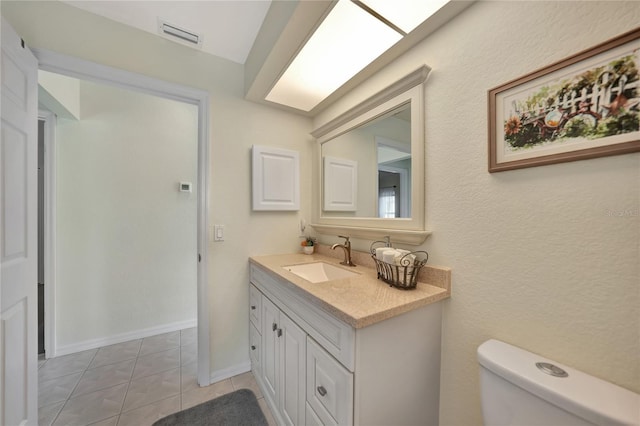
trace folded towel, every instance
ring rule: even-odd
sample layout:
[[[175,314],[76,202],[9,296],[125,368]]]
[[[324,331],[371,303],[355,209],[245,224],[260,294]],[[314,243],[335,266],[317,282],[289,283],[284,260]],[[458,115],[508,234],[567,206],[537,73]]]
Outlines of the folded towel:
[[[395,249],[389,249],[382,252],[382,261],[386,263],[393,264],[395,264],[395,259],[397,255],[399,255],[398,251]]]
[[[387,247],[379,247],[375,249],[375,255],[378,260],[382,260],[383,258],[383,254],[385,251],[394,250],[393,248]]]
[[[401,249],[397,249],[398,254],[395,256],[394,261],[395,264],[401,266],[408,266],[413,265],[416,258],[410,251]]]

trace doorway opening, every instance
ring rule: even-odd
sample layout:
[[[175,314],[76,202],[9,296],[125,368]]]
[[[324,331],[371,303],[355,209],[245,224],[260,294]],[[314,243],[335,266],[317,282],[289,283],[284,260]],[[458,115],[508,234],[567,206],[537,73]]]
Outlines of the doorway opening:
[[[79,79],[93,84],[97,83],[193,105],[197,111],[197,157],[194,162],[198,170],[195,177],[193,198],[197,207],[194,220],[197,228],[194,238],[195,249],[193,255],[196,265],[197,287],[196,291],[197,305],[197,358],[198,382],[202,387],[210,384],[210,359],[206,269],[207,253],[206,231],[207,227],[208,161],[208,142],[209,96],[206,92],[162,81],[43,50],[34,49],[41,70]],[[55,254],[55,250],[48,254],[45,248],[44,259],[44,291],[45,307],[44,342],[47,355],[56,356],[59,348],[53,331],[56,319],[55,311],[56,307],[46,296],[55,293],[56,283],[56,262],[50,260]],[[55,247],[55,226],[46,226],[47,220],[51,220],[51,214],[55,211],[56,199],[62,194],[56,194],[55,187],[48,194],[51,199],[47,202],[45,193],[45,206],[51,207],[44,219],[44,247]],[[51,177],[55,182],[57,170],[55,162],[55,155],[48,154],[51,165],[45,161],[45,189],[47,185],[46,177]],[[121,181],[123,191],[137,183],[134,178]],[[179,193],[180,182],[175,182],[175,193],[177,197],[184,195]],[[122,262],[128,262],[128,258],[124,256]],[[133,200],[143,204],[145,200]],[[149,257],[154,253],[144,252]],[[54,145],[52,151],[59,149]],[[102,208],[109,207],[107,202]],[[114,169],[114,176],[119,174]],[[53,167],[47,171],[48,165]],[[47,312],[49,306],[53,307]]]

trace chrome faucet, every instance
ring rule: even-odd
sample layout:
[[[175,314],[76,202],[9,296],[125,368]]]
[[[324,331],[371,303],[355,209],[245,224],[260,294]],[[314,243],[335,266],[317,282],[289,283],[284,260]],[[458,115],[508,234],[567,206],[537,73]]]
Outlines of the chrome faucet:
[[[349,240],[349,237],[345,236],[339,236],[340,238],[344,238],[345,240],[344,244],[335,244],[331,246],[332,250],[334,250],[338,247],[343,248],[345,257],[343,262],[340,262],[340,264],[353,267],[356,266],[352,261],[351,258],[351,244]]]

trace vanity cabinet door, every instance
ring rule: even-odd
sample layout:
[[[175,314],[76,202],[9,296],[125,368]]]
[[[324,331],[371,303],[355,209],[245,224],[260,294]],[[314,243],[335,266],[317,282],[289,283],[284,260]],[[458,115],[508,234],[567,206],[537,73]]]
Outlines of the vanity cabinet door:
[[[280,365],[278,389],[279,397],[279,409],[286,424],[293,425],[304,425],[305,413],[305,387],[306,353],[306,333],[281,311],[278,331],[282,329],[282,333],[277,332]]]
[[[262,316],[261,320],[262,326],[262,357],[261,368],[262,366],[261,376],[266,388],[266,393],[270,396],[272,401],[276,402],[277,378],[279,367],[277,352],[278,338],[276,333],[279,319],[279,309],[267,298],[263,296],[262,305]]]
[[[353,424],[353,374],[340,364],[311,338],[307,338],[306,395],[307,402],[324,425],[348,425]]]
[[[305,417],[305,426],[324,426],[321,420],[318,416],[313,410],[308,402],[305,405],[306,416]]]
[[[262,370],[260,374],[266,388],[266,393],[275,404],[280,415],[286,425],[299,425],[304,424],[305,412],[305,397],[306,339],[308,335],[298,326],[272,302],[267,298],[263,296],[262,301]]]

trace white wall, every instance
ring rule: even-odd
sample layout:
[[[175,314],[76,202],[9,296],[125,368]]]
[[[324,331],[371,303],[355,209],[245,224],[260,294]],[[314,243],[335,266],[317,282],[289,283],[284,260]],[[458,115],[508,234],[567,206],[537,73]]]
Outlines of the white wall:
[[[39,70],[38,74],[39,94],[39,103],[44,103],[46,107],[60,117],[60,116],[72,119],[80,119],[80,80],[45,71]],[[46,91],[44,100],[41,92],[42,88]],[[47,101],[52,101],[50,106]]]
[[[57,129],[57,153],[56,340],[60,353],[100,338],[107,341],[151,328],[176,327],[196,320],[197,258],[197,192],[183,193],[178,191],[179,181],[197,183],[197,106],[103,85],[82,81],[79,85],[82,120],[59,119]]]
[[[254,143],[299,150],[301,164],[311,164],[311,123],[310,119],[244,101],[244,75],[242,66],[113,22],[57,2],[1,2],[1,11],[29,46],[44,48],[114,67],[209,91],[211,98],[210,112],[211,154],[210,223],[226,225],[225,242],[210,243],[209,258],[209,289],[212,375],[232,373],[249,366],[248,345],[248,255],[290,252],[299,249],[299,219],[310,219],[311,191],[311,173],[301,175],[301,212],[251,212],[250,149]]]
[[[427,227],[434,232],[422,247],[430,253],[430,263],[452,267],[452,298],[445,302],[443,333],[443,359],[441,379],[441,425],[481,425],[481,416],[476,347],[486,339],[497,338],[541,354],[640,393],[640,293],[638,285],[640,281],[640,153],[489,174],[487,170],[487,90],[636,27],[640,21],[640,2],[487,2],[481,0],[358,88],[314,121],[314,128],[425,63],[434,68],[426,83],[426,175]],[[364,249],[369,242],[356,242]],[[618,217],[615,212],[632,212]]]

